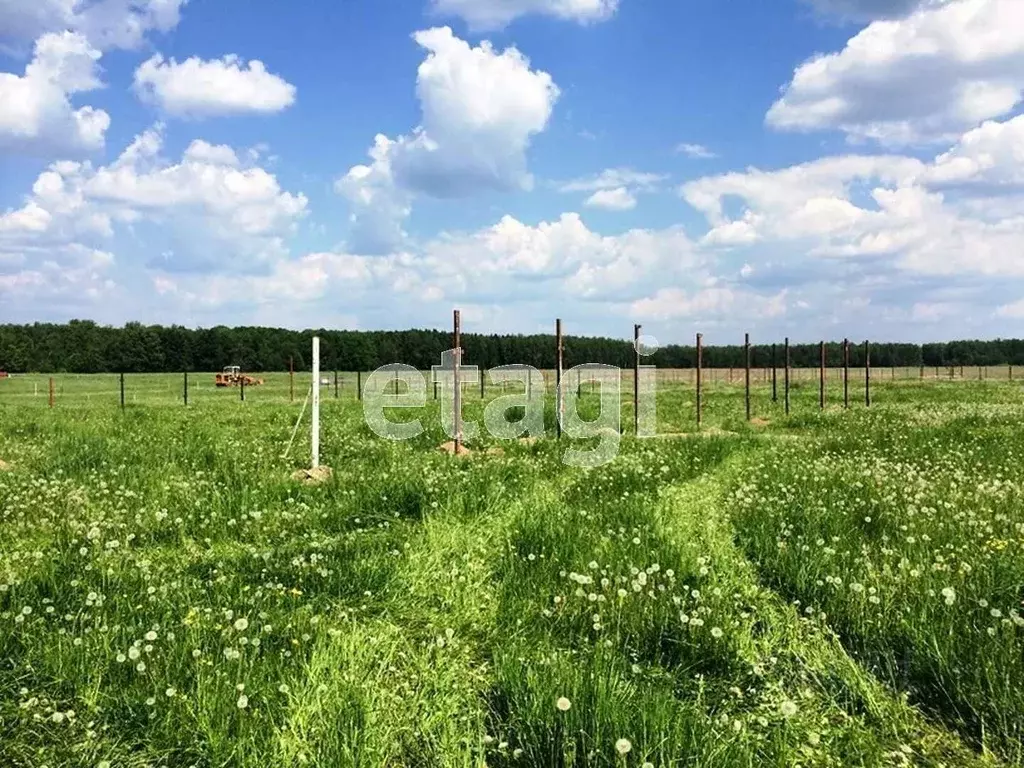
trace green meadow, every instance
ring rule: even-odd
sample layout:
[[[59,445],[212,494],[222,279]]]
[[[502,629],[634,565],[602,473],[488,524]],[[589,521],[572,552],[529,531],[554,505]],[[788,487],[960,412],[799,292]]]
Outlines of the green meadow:
[[[289,457],[283,456],[310,383],[307,375],[270,374],[261,388],[216,390],[212,374],[191,374],[187,408],[181,375],[130,375],[122,410],[117,375],[55,377],[55,407],[48,407],[49,376],[18,376],[0,386],[0,766],[118,768],[150,766],[497,767],[588,766],[1007,766],[1024,764],[1024,389],[1004,376],[919,377],[907,370],[872,372],[872,406],[864,407],[862,379],[851,380],[851,408],[842,408],[842,383],[831,372],[824,411],[819,409],[816,370],[799,372],[788,417],[758,370],[748,424],[740,373],[731,385],[721,371],[705,387],[703,425],[696,428],[694,387],[685,374],[660,383],[657,404],[661,438],[632,437],[632,392],[622,391],[622,436],[617,459],[591,470],[562,463],[569,438],[555,439],[553,402],[547,402],[548,436],[532,442],[477,438],[465,457],[443,453],[437,400],[402,419],[421,417],[426,432],[406,442],[383,441],[366,427],[351,372],[322,389],[321,457],[334,474],[319,486],[291,479],[309,459],[308,410]],[[502,390],[466,388],[464,418],[473,421]],[[583,384],[580,411],[594,417],[599,398]]]

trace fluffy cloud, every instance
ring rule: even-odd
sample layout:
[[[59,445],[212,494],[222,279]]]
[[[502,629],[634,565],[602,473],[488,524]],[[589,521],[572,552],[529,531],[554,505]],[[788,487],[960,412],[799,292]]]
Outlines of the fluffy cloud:
[[[1024,231],[1024,196],[1000,196],[995,213],[989,195],[994,184],[1018,184],[1024,178],[1019,118],[1005,123],[992,123],[967,133],[955,147],[929,164],[912,158],[889,155],[828,158],[776,171],[753,170],[705,178],[683,185],[680,194],[706,216],[711,228],[702,241],[706,245],[792,254],[790,258],[856,259],[864,273],[931,276],[1024,277],[1024,263],[1016,256]]]
[[[650,290],[657,281],[684,274],[683,269],[695,271],[700,262],[690,242],[681,229],[656,230],[631,230],[617,236],[603,236],[589,229],[577,213],[565,213],[557,220],[530,226],[507,215],[493,226],[475,233],[442,235],[424,247],[421,260],[432,282],[447,291],[466,296],[495,295],[547,295],[553,291],[562,298],[573,296],[590,300],[613,296],[618,300]]]
[[[713,159],[717,157],[717,154],[713,152],[703,145],[692,143],[681,143],[675,147],[675,152],[684,154],[690,158],[699,159]]]
[[[639,172],[629,168],[612,168],[602,171],[599,175],[577,179],[561,184],[558,189],[563,192],[588,192],[612,189],[620,187],[627,187],[636,189],[649,190],[656,188],[657,184],[665,180],[668,176],[661,174]]]
[[[561,192],[589,192],[593,193],[584,201],[585,206],[617,211],[631,210],[637,206],[637,192],[653,191],[667,176],[659,174],[640,172],[627,168],[610,168],[597,175],[574,180],[558,185]]]
[[[654,295],[633,302],[630,306],[631,313],[642,319],[667,320],[681,318],[692,319],[698,322],[716,320],[728,315],[747,320],[761,320],[785,315],[787,291],[783,290],[774,295],[760,295],[752,291],[732,287],[715,285],[688,291],[675,287],[659,289]]]
[[[166,62],[161,55],[155,55],[137,68],[134,77],[134,88],[142,99],[156,104],[167,113],[180,116],[205,116],[247,113],[269,113],[278,112],[290,106],[295,100],[295,87],[280,77],[267,71],[263,63],[257,60],[250,61],[245,66],[235,54],[207,61],[194,56],[178,64],[173,58]]]
[[[1024,5],[1017,0],[957,0],[942,4],[928,4],[902,19],[873,22],[849,41],[841,52],[816,57],[799,66],[780,99],[769,110],[766,121],[773,127],[790,130],[838,129],[854,139],[873,139],[890,144],[937,140],[949,141],[984,120],[1009,114],[1020,102],[1024,81]]]
[[[143,251],[148,257],[164,252],[146,264],[122,262],[119,277],[148,266],[163,272],[240,275],[270,272],[287,254],[286,240],[306,211],[306,197],[282,191],[276,179],[262,168],[246,165],[231,148],[195,140],[186,150],[178,163],[161,158],[162,137],[158,129],[143,132],[112,164],[95,168],[89,163],[62,161],[53,164],[38,177],[23,207],[0,214],[0,272],[6,285],[17,285],[27,289],[18,298],[27,303],[45,294],[39,290],[27,291],[51,273],[61,273],[61,285],[77,278],[84,287],[106,286],[113,259],[96,255],[116,253],[120,245],[137,238],[146,244]]]
[[[462,18],[474,30],[486,30],[501,29],[515,19],[527,15],[542,15],[584,23],[593,23],[608,20],[616,11],[620,0],[433,0],[433,7],[436,12]]]
[[[999,186],[1018,186],[1024,184],[1024,115],[1005,122],[990,121],[966,133],[953,148],[938,157],[928,175],[929,181],[939,184],[962,183],[982,183]]]
[[[86,106],[75,110],[68,98],[73,94],[100,88],[96,65],[101,55],[80,33],[63,32],[59,34],[46,34],[36,42],[33,60],[27,65],[23,76],[0,72],[0,104],[5,105],[0,112],[0,145],[27,150],[56,150],[77,151],[100,149],[111,120],[105,111]]]
[[[850,155],[827,158],[774,171],[751,170],[707,177],[684,184],[680,191],[686,201],[703,213],[716,230],[720,228],[754,227],[759,226],[774,227],[779,235],[787,233],[795,238],[840,226],[848,217],[859,215],[848,199],[857,183],[876,181],[896,185],[912,181],[922,172],[925,165],[916,159],[893,155],[885,156]],[[725,216],[725,203],[731,198],[742,200],[749,207],[740,219]]]
[[[556,220],[529,225],[507,215],[493,226],[471,233],[444,233],[415,249],[375,257],[342,252],[310,254],[299,259],[278,261],[271,273],[240,278],[162,275],[162,290],[172,291],[194,303],[210,307],[230,302],[238,292],[268,305],[299,301],[317,303],[345,291],[347,308],[377,312],[382,294],[398,297],[388,308],[390,312],[405,312],[409,306],[446,315],[452,301],[463,307],[500,305],[511,315],[508,320],[522,326],[521,308],[550,306],[554,296],[560,302],[572,302],[598,315],[607,315],[609,305],[619,318],[629,313],[629,302],[654,292],[667,279],[689,286],[693,280],[710,280],[692,244],[681,230],[633,230],[617,236],[603,236],[589,229],[577,214],[566,213]],[[422,322],[410,316],[406,323]]]
[[[613,211],[622,211],[634,209],[637,204],[637,199],[626,187],[619,187],[612,189],[602,189],[595,192],[583,203],[590,207],[595,207]]]
[[[422,122],[411,134],[393,140],[379,134],[370,153],[372,164],[354,166],[336,184],[337,190],[347,196],[353,205],[352,247],[361,253],[389,252],[402,242],[402,223],[416,194],[438,197],[460,197],[486,190],[508,191],[531,188],[533,181],[526,167],[526,152],[532,137],[545,129],[560,91],[546,72],[531,70],[528,59],[513,47],[499,53],[486,41],[473,48],[445,27],[416,32],[413,39],[429,53],[418,69],[417,93],[422,109]]]
[[[180,19],[180,11],[186,0],[0,0],[0,19],[5,20],[0,32],[0,46],[16,47],[30,42],[47,33],[73,31],[81,33],[95,47],[102,50],[113,48],[136,48],[149,30],[166,32],[176,27]]]

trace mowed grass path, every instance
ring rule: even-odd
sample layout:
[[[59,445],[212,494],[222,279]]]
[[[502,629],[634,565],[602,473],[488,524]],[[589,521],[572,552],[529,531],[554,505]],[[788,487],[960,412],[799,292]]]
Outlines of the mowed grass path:
[[[1021,508],[1024,396],[1014,382],[878,381],[872,407],[841,410],[841,385],[829,382],[829,409],[818,412],[816,382],[800,381],[789,419],[760,382],[752,405],[763,423],[746,425],[741,387],[708,386],[704,437],[639,440],[624,435],[616,461],[589,471],[562,463],[566,441],[502,444],[504,450],[457,459],[435,450],[443,439],[434,401],[420,414],[428,432],[410,442],[389,443],[368,432],[353,392],[323,399],[323,458],[335,474],[324,486],[302,486],[288,477],[308,456],[304,429],[290,460],[281,459],[309,379],[289,404],[287,376],[278,375],[244,402],[199,377],[187,409],[180,404],[180,376],[148,376],[120,411],[115,377],[81,378],[52,411],[41,394],[0,399],[0,553],[0,766],[506,766],[1019,765],[1022,761],[1024,654],[1024,513]],[[694,433],[692,386],[680,384],[659,391],[659,422],[665,432]],[[466,398],[466,418],[477,418],[496,390]],[[582,411],[594,414],[598,397],[584,393]]]

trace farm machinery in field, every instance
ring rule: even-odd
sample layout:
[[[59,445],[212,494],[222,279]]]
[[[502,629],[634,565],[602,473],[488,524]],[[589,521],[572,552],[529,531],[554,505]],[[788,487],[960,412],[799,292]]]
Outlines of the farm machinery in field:
[[[215,374],[215,384],[217,388],[234,387],[244,385],[245,387],[263,385],[264,380],[241,373],[239,366],[226,366],[222,373]]]

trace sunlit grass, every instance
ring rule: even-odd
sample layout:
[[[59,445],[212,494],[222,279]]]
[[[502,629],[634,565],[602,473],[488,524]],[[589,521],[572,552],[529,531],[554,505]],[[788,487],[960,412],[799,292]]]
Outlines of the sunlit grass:
[[[1024,521],[1020,506],[1024,400],[1014,383],[985,381],[877,381],[870,411],[851,381],[851,410],[842,409],[842,382],[830,379],[825,411],[818,410],[817,380],[796,381],[789,418],[761,374],[751,398],[755,423],[746,422],[741,380],[707,383],[702,437],[630,438],[632,393],[622,391],[624,435],[617,460],[590,471],[562,464],[566,440],[503,444],[479,438],[469,458],[455,459],[435,449],[444,439],[433,397],[420,415],[427,432],[409,443],[388,443],[366,429],[351,374],[323,392],[323,458],[335,474],[324,486],[303,486],[289,477],[309,456],[303,430],[289,459],[281,458],[310,379],[297,376],[292,404],[287,373],[245,393],[214,390],[211,377],[193,373],[189,408],[182,403],[181,376],[131,377],[122,413],[117,376],[63,378],[55,409],[47,408],[46,376],[2,382],[0,396],[0,543],[0,766],[515,766],[954,765],[1022,762]],[[683,378],[658,392],[660,432],[696,434],[693,385]],[[466,419],[478,419],[494,388],[466,396]],[[582,412],[595,416],[599,399],[584,387]]]

